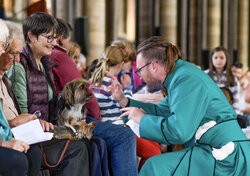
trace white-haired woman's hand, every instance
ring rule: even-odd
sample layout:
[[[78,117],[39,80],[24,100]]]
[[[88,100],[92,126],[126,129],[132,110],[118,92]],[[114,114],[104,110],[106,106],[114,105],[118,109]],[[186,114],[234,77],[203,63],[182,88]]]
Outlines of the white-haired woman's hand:
[[[30,147],[28,144],[22,141],[12,138],[10,141],[3,141],[2,143],[2,147],[10,148],[21,152],[27,153],[27,152]]]

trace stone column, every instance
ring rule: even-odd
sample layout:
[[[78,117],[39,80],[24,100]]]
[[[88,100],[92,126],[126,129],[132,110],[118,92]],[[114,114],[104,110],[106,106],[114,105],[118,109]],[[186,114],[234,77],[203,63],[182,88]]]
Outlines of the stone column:
[[[0,0],[0,3],[3,4],[5,12],[5,16],[8,17],[14,16],[13,15],[13,10],[14,12],[13,7],[13,1],[7,0]]]
[[[207,1],[209,0],[203,0],[202,3],[202,48],[203,50],[208,48],[207,43],[207,27],[208,23],[206,22],[208,21],[207,14],[208,16]]]
[[[22,10],[29,5],[27,0],[21,1],[15,0],[14,3],[14,13],[15,11],[14,15],[16,12],[16,20],[22,22],[27,16],[26,10]]]
[[[223,10],[222,19],[222,45],[226,48],[228,48],[228,35],[229,29],[228,31],[229,23],[229,0],[223,0],[222,6]]]
[[[189,3],[189,30],[188,34],[189,42],[188,46],[189,53],[188,60],[193,63],[197,64],[197,60],[198,42],[198,4],[197,0],[190,0]]]
[[[175,0],[162,0],[161,3],[161,20],[162,32],[162,36],[164,37],[170,42],[174,44],[177,44],[177,1]]]
[[[56,17],[60,18],[66,21],[67,23],[69,19],[69,11],[68,4],[68,0],[57,0],[56,9]]]
[[[153,15],[151,14],[150,13],[150,0],[138,0],[139,2],[139,26],[138,24],[139,30],[139,34],[138,39],[139,37],[139,43],[140,43],[145,39],[151,36],[150,31],[151,31],[150,28],[152,27],[150,23],[150,15]]]
[[[249,31],[249,11],[248,13],[249,7],[249,1],[247,0],[239,0],[238,3],[238,42],[237,40],[238,46],[238,57],[239,61],[244,65],[242,66],[248,66],[248,49],[249,41],[248,43]]]
[[[75,17],[80,17],[84,15],[85,13],[84,14],[85,10],[84,5],[85,5],[83,0],[76,0],[76,10],[75,8],[76,12],[75,15],[77,16]]]
[[[233,60],[236,60],[237,48],[238,43],[237,41],[238,21],[238,0],[231,0],[227,3],[229,3],[229,18],[230,20],[228,21],[229,25],[228,30],[228,49],[230,58],[232,62],[231,62],[232,64]]]
[[[109,46],[112,42],[114,39],[114,24],[115,26],[114,19],[115,21],[114,14],[114,8],[115,8],[114,4],[114,0],[106,0],[105,7],[105,32],[106,30],[105,37],[105,46]],[[126,23],[125,21],[124,23]]]
[[[92,62],[91,61],[97,58],[101,55],[105,48],[105,5],[106,5],[104,0],[87,0],[86,3],[86,9],[88,18],[89,44],[89,55],[87,58],[87,63],[88,65]]]
[[[211,49],[215,48],[216,47],[221,45],[221,8],[221,0],[208,0],[208,29],[207,34],[208,48]]]
[[[179,17],[180,23],[179,21],[180,26],[178,27],[180,31],[179,37],[178,42],[179,40],[179,46],[181,50],[182,54],[182,58],[183,60],[187,60],[188,55],[187,57],[188,52],[187,45],[188,39],[187,41],[188,31],[188,1],[184,0],[181,0],[181,3],[179,4],[180,18]]]
[[[135,23],[136,15],[135,17],[136,13],[135,15],[136,10],[135,6],[136,4],[135,0],[127,0],[127,18],[126,33],[127,33],[126,35],[128,40],[133,42],[135,39]]]

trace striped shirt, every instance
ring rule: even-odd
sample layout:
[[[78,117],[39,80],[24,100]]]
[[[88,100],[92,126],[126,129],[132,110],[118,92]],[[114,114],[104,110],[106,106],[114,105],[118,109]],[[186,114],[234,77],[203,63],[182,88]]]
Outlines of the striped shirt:
[[[103,121],[109,121],[114,124],[124,124],[123,120],[120,118],[118,117],[122,114],[120,110],[121,108],[121,106],[113,99],[111,91],[111,78],[106,76],[105,76],[102,84],[96,83],[91,84],[90,88],[94,94],[98,102],[100,109],[102,120]],[[132,86],[128,87],[123,88],[123,92],[126,97],[132,97]]]
[[[240,112],[240,110],[239,105],[240,107],[239,100],[239,92],[238,94],[239,86],[238,88],[239,84],[239,83],[236,77],[237,76],[234,76],[235,80],[234,86],[231,86],[227,88],[232,92],[233,96],[233,107],[237,114],[241,113]],[[228,87],[226,86],[227,80],[226,70],[225,72],[224,70],[222,74],[215,74],[217,73],[213,72],[213,79],[217,85],[221,88],[222,87]],[[209,70],[205,70],[205,73],[209,74]]]

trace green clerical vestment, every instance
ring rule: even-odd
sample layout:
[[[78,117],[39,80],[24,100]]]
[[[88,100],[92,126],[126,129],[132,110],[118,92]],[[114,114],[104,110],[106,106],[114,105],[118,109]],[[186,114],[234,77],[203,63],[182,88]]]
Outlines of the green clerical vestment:
[[[215,175],[228,176],[234,175],[239,176],[250,176],[250,143],[238,125],[236,118],[236,114],[221,90],[208,75],[198,68],[189,63],[179,59],[176,63],[173,71],[168,74],[162,86],[167,90],[168,95],[158,104],[144,103],[130,99],[130,105],[144,109],[147,113],[142,117],[140,125],[140,136],[164,144],[189,144],[185,149],[175,152],[171,152],[151,157],[146,162],[140,172],[140,175],[146,176],[159,175],[166,176],[171,175],[180,176],[184,175],[197,176],[211,176]]]

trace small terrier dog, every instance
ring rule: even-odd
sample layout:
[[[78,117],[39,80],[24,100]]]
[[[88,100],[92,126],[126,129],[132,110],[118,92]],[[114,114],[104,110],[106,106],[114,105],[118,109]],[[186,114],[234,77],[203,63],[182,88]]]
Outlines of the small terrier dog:
[[[84,137],[88,138],[86,139],[91,139],[92,135],[92,131],[94,130],[96,123],[97,122],[92,122],[88,124],[86,122],[87,109],[83,106],[91,99],[92,95],[89,91],[88,93],[88,87],[87,83],[88,82],[83,79],[78,78],[66,84],[62,92],[62,94],[58,102],[58,108],[57,121],[58,125],[54,130],[54,137],[58,139],[80,139]]]
[[[94,130],[96,123],[97,122],[92,122],[88,124],[84,121],[81,121],[77,122],[74,118],[70,116],[68,120],[69,120],[69,125],[60,126],[56,126],[54,130],[54,137],[57,139],[81,139],[84,137],[88,139],[89,141],[92,137],[92,131]]]

